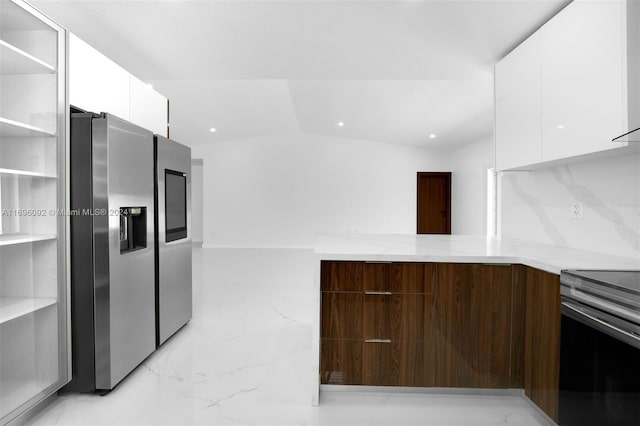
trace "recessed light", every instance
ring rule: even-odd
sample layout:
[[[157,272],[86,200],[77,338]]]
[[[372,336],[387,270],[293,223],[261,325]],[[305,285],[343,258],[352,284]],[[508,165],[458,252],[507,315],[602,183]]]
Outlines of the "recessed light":
[[[433,139],[436,138],[436,134],[433,134],[433,133],[429,135],[429,138]]]
[[[345,126],[344,125],[344,124],[341,120],[339,123],[338,121],[338,126],[341,127]]]
[[[146,83],[146,85],[149,89],[153,89],[153,85],[150,83]]]
[[[565,127],[565,125],[561,124],[557,125],[557,128],[560,129],[564,129]]]
[[[216,132],[216,128],[212,128],[214,127],[210,128],[209,130],[211,133],[215,133]]]

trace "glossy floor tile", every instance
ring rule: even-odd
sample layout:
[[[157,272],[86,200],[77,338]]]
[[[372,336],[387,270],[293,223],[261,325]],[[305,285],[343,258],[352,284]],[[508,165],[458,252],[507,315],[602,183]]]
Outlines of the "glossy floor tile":
[[[319,407],[311,407],[311,306],[313,298],[313,255],[311,251],[296,250],[194,249],[194,315],[192,321],[159,349],[108,395],[63,394],[30,422],[34,425],[449,425],[539,425],[544,423],[520,397],[475,396],[377,392],[322,392]]]

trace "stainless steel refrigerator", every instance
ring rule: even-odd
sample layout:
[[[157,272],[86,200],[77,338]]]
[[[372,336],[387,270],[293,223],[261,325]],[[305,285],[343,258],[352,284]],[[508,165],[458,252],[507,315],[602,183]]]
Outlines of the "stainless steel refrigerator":
[[[191,148],[156,134],[155,139],[156,211],[156,301],[157,323],[157,342],[159,346],[186,324],[192,318],[192,262],[191,227]]]
[[[72,379],[66,390],[86,392],[111,390],[156,349],[155,322],[154,238],[154,140],[151,132],[109,114],[73,113],[71,117],[70,159],[71,269]]]

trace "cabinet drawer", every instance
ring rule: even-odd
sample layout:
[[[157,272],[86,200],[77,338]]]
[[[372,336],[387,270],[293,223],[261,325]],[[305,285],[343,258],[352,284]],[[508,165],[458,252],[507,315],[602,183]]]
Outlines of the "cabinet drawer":
[[[342,291],[361,292],[363,289],[362,285],[363,273],[363,268],[364,262],[338,261],[321,261],[321,291]]]
[[[430,263],[394,263],[389,265],[388,272],[388,279],[390,291],[401,293],[433,293],[434,285],[434,265]]]
[[[365,294],[363,298],[363,338],[368,339],[383,339],[417,341],[422,341],[428,338],[431,320],[431,309],[433,302],[433,296],[428,294]]]
[[[321,261],[321,291],[348,291],[352,292],[371,291],[390,291],[396,293],[433,293],[434,289],[435,269],[433,264],[427,263],[397,262],[368,262],[346,261]]]
[[[365,340],[362,349],[362,384],[374,386],[431,386],[433,375],[432,363],[426,357],[429,353],[426,342],[404,341],[375,341]]]
[[[322,292],[321,338],[348,339],[363,339],[362,328],[362,319],[363,297],[363,293],[337,292]]]
[[[362,384],[362,348],[363,342],[360,340],[336,339],[321,339],[321,359],[320,366],[321,384],[346,385],[358,385]]]
[[[363,291],[389,291],[395,293],[433,293],[434,270],[433,264],[423,263],[397,262],[389,263],[368,263],[363,264]]]

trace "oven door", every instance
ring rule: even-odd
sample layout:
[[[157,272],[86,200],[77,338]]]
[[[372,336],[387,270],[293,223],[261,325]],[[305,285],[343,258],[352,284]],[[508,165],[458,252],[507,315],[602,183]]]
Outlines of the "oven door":
[[[640,326],[569,299],[563,298],[562,303],[559,426],[578,425],[582,426],[631,425],[640,425]]]

